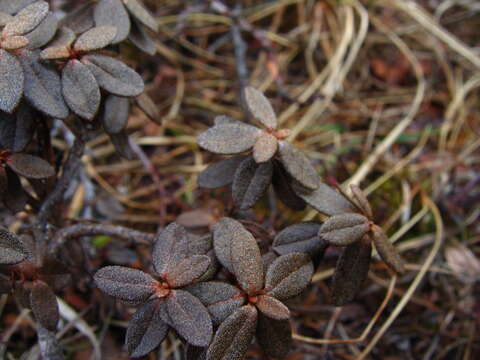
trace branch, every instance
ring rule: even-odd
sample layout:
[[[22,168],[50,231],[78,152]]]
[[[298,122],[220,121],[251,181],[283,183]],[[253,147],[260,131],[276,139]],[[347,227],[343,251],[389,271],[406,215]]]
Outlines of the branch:
[[[152,245],[156,238],[157,235],[138,231],[125,227],[113,225],[97,224],[76,224],[64,228],[58,231],[50,241],[50,250],[54,253],[70,239],[78,238],[84,236],[92,236],[105,235],[119,238],[124,240],[133,241],[140,244]]]

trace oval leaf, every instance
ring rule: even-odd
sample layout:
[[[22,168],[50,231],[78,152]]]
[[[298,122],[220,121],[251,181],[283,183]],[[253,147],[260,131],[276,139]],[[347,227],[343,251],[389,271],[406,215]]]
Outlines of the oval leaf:
[[[100,0],[95,7],[94,16],[95,23],[97,27],[104,26],[111,26],[116,27],[117,31],[112,43],[116,44],[126,39],[130,32],[131,24],[130,19],[126,10],[121,1],[122,0]]]
[[[256,137],[260,134],[260,130],[258,128],[236,121],[230,122],[222,122],[212,127],[199,135],[197,139],[199,146],[211,152],[219,154],[235,154],[243,152],[253,147],[256,141]]]
[[[212,342],[209,347],[207,353],[207,360],[240,360],[244,359],[247,350],[253,338],[257,324],[258,313],[255,307],[248,305],[242,307],[229,316],[220,326],[217,331]]]
[[[236,242],[239,237],[246,237],[245,233],[249,234],[239,222],[231,218],[223,217],[215,225],[213,229],[213,237],[215,254],[220,262],[229,272],[233,273],[233,267],[231,257],[231,252],[230,248],[233,243]]]
[[[121,96],[137,96],[144,91],[144,84],[143,80],[138,73],[123,63],[108,56],[100,55],[89,55],[84,57],[80,60],[87,65],[97,80],[99,85],[110,93]]]
[[[263,163],[268,161],[276,154],[278,147],[278,142],[276,137],[271,134],[264,132],[259,135],[255,144],[253,148],[253,157],[256,163]]]
[[[285,300],[293,297],[301,293],[309,284],[314,270],[313,265],[308,255],[303,253],[293,253],[281,256],[274,261],[269,267],[265,279],[265,289],[268,290],[268,295],[272,296],[279,300]]]
[[[320,229],[318,235],[324,240],[333,245],[340,246],[345,246],[361,239],[370,229],[370,222],[365,216],[353,213],[347,213],[343,214],[335,215],[326,220]]]
[[[6,193],[4,195],[3,201],[5,205],[11,212],[16,213],[22,211],[28,201],[28,197],[22,186],[18,175],[11,170],[6,167],[6,171],[8,186]]]
[[[191,284],[200,278],[208,269],[210,265],[210,258],[205,255],[195,255],[190,257],[183,260],[177,264],[172,267],[166,275],[166,280],[171,288],[179,288]]]
[[[158,30],[158,25],[156,20],[145,8],[138,0],[123,0],[126,7],[133,16],[143,24],[152,30],[152,31],[157,32]]]
[[[65,99],[70,109],[79,116],[87,120],[92,120],[95,116],[99,108],[101,99],[100,90],[97,81],[91,72],[84,64],[77,60],[70,60],[64,68],[62,72],[62,91]]]
[[[183,337],[188,343],[195,346],[204,347],[210,343],[212,337],[213,331],[212,321],[208,312],[204,305],[195,297],[186,291],[180,290],[173,290],[166,300],[166,306],[168,317],[167,323],[175,329],[179,335]]]
[[[248,85],[243,91],[242,98],[245,108],[249,115],[256,119],[269,129],[277,129],[277,119],[275,113],[271,104],[262,92]]]
[[[127,124],[129,115],[129,110],[130,106],[128,98],[113,95],[109,95],[105,101],[104,109],[104,113],[102,119],[102,123],[104,128],[107,133],[113,134],[118,133],[124,130]]]
[[[146,115],[154,122],[159,125],[162,125],[162,120],[160,117],[160,113],[157,106],[148,94],[144,92],[135,98],[136,103],[138,106],[144,113]]]
[[[169,326],[161,319],[161,312],[166,310],[161,302],[155,299],[140,306],[129,323],[126,335],[126,344],[128,353],[133,357],[140,357],[145,355],[154,350],[164,339],[168,332]]]
[[[136,159],[136,155],[131,146],[129,137],[125,130],[115,134],[108,134],[112,143],[119,155],[128,160],[132,160]]]
[[[252,207],[262,196],[268,188],[270,184],[273,172],[273,166],[271,162],[257,164],[252,157],[247,157],[239,166],[235,172],[232,188],[232,194],[234,203],[242,210],[246,210]]]
[[[273,250],[279,254],[283,255],[295,252],[303,252],[308,254],[313,258],[314,256],[324,252],[328,244],[318,236],[318,232],[321,226],[321,223],[315,222],[304,222],[295,224],[286,228],[276,235],[273,242]]]
[[[257,300],[255,304],[258,309],[262,313],[266,316],[273,319],[280,320],[286,320],[290,318],[290,312],[288,308],[284,304],[278,300],[270,296],[266,295],[260,295]]]
[[[296,180],[300,184],[308,189],[313,190],[317,189],[320,181],[316,171],[311,164],[309,160],[302,152],[286,141],[279,141],[279,159],[282,164],[291,177]]]
[[[34,135],[35,121],[31,108],[27,105],[21,104],[16,110],[14,114],[15,116],[4,113],[0,113],[0,146],[11,150],[14,152],[20,152],[24,150]]]
[[[159,235],[153,246],[152,257],[153,265],[155,270],[160,276],[165,277],[173,267],[177,265],[189,255],[188,250],[188,240],[187,233],[184,227],[175,222],[168,225]]]
[[[10,113],[14,110],[19,103],[23,93],[24,87],[24,74],[21,66],[18,60],[13,55],[2,49],[0,49],[0,110]]]
[[[148,54],[152,56],[156,53],[157,46],[155,42],[149,34],[145,30],[143,26],[133,17],[132,22],[131,30],[127,38],[138,48]]]
[[[285,359],[293,344],[291,330],[291,326],[289,320],[275,320],[260,314],[259,315],[256,334],[257,341],[267,356],[277,359]]]
[[[232,157],[211,165],[200,173],[198,177],[198,185],[201,187],[211,189],[228,185],[233,182],[234,175],[236,170],[240,164],[246,158],[243,156],[235,156],[237,157]]]
[[[360,289],[364,282],[367,276],[369,268],[372,247],[369,239],[356,242],[347,246],[337,262],[332,283],[332,295],[334,306],[342,306],[351,301],[352,301],[356,294]]]
[[[20,241],[16,235],[0,227],[0,264],[5,265],[13,265],[21,262],[26,259],[27,255],[26,250],[24,246]]]
[[[3,49],[8,50],[14,50],[22,48],[28,45],[29,41],[26,37],[22,36],[10,36],[0,42],[0,45]]]
[[[301,211],[305,209],[306,205],[305,201],[297,195],[292,186],[293,180],[286,172],[281,164],[276,160],[273,161],[274,167],[274,172],[272,178],[272,182],[273,188],[276,194],[277,194],[277,198],[292,210]]]
[[[371,231],[373,241],[376,249],[378,253],[384,262],[394,270],[398,273],[401,274],[405,272],[405,267],[404,262],[400,255],[381,228],[377,225],[373,225]]]
[[[109,266],[101,269],[95,274],[94,279],[97,285],[101,290],[109,295],[125,301],[133,302],[140,301],[144,301],[154,293],[158,282],[149,275],[139,270],[118,266]]]
[[[59,311],[56,297],[51,288],[46,283],[37,280],[33,284],[30,294],[30,306],[37,321],[45,328],[51,331],[55,331],[56,329],[59,318]]]
[[[203,282],[186,287],[185,290],[189,292],[200,300],[205,305],[211,316],[212,320],[214,326],[218,326],[229,316],[236,310],[242,306],[246,301],[245,297],[238,288],[227,283],[215,281]]]
[[[354,212],[355,209],[351,203],[346,199],[340,193],[324,183],[320,182],[317,189],[313,191],[307,190],[299,185],[293,184],[293,188],[296,194],[302,198],[308,204],[320,212],[326,215],[331,216],[348,212]]]
[[[32,106],[49,116],[55,118],[64,119],[68,116],[69,112],[68,108],[63,98],[61,80],[55,69],[39,62],[38,53],[23,50],[20,59],[24,71],[25,79],[25,87],[24,92],[26,97]]]
[[[242,230],[238,231],[230,246],[231,260],[234,274],[241,288],[248,294],[254,294],[263,288],[263,270],[261,253],[257,243],[253,235],[242,227]]]
[[[117,28],[112,26],[99,26],[91,29],[82,34],[77,40],[74,45],[74,50],[78,52],[87,52],[102,49],[110,44],[116,36]]]
[[[47,16],[49,9],[49,5],[44,1],[39,1],[27,6],[18,12],[18,14],[14,16],[13,20],[7,24],[3,30],[2,34],[10,36],[13,35],[22,35],[27,33],[31,31],[40,24],[41,21]]]
[[[44,46],[54,37],[58,27],[59,22],[57,18],[53,13],[49,12],[46,18],[32,31],[24,35],[28,40],[28,49],[36,49]]]
[[[361,209],[365,216],[372,220],[373,216],[373,213],[369,202],[364,192],[357,185],[351,184],[350,187],[352,193],[352,197],[354,201],[357,205]]]
[[[27,154],[19,153],[13,153],[8,159],[7,164],[12,170],[18,174],[27,178],[38,179],[42,179],[50,177],[56,174],[51,165],[44,160],[38,157]]]

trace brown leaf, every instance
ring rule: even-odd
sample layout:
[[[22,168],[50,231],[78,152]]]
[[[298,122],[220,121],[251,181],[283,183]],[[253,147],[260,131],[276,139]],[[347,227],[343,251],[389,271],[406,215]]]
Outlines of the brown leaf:
[[[190,344],[195,346],[204,347],[210,343],[213,333],[212,321],[207,310],[200,300],[186,291],[180,290],[173,290],[170,295],[165,299],[168,317],[167,322],[172,327]]]
[[[113,26],[99,26],[91,29],[82,34],[77,40],[74,45],[73,49],[78,52],[87,52],[95,50],[101,49],[107,46],[115,39],[117,28]]]
[[[284,229],[275,236],[272,246],[274,251],[281,255],[283,255],[295,252],[303,252],[308,254],[313,257],[315,255],[326,250],[327,245],[323,240],[318,237],[318,232],[322,224],[317,222],[302,222],[290,226]]]
[[[337,262],[333,277],[332,288],[332,295],[334,306],[342,306],[353,300],[355,296],[360,289],[367,277],[370,263],[372,249],[370,240],[366,234],[366,238],[361,241],[350,244],[345,249]]]
[[[365,216],[354,213],[346,213],[344,214],[334,215],[324,222],[318,233],[319,237],[331,244],[337,246],[345,246],[361,239],[370,229],[370,222]]]
[[[232,121],[230,122],[222,122],[210,128],[198,136],[197,141],[200,147],[217,154],[235,154],[243,152],[253,147],[256,141],[256,138],[260,132],[260,129],[247,124],[242,123],[238,121]]]
[[[293,344],[291,330],[291,326],[289,320],[275,320],[263,315],[260,312],[258,319],[256,335],[257,341],[267,356],[277,359],[285,359]]]
[[[309,160],[302,152],[286,141],[279,141],[279,157],[280,161],[290,176],[300,184],[308,189],[313,190],[317,189],[320,181],[316,171],[311,164]]]
[[[166,227],[159,235],[153,246],[152,257],[153,264],[155,271],[163,277],[170,272],[171,269],[177,265],[188,256],[188,240],[185,228],[177,223],[173,222]]]
[[[278,320],[286,320],[290,318],[290,312],[288,308],[281,302],[273,297],[266,295],[260,295],[257,300],[255,304],[258,309],[266,316],[273,319]]]
[[[262,92],[248,85],[243,91],[242,95],[242,99],[246,110],[249,115],[257,120],[269,129],[277,129],[277,119],[275,113],[271,104]]]
[[[57,18],[53,13],[49,12],[45,19],[32,31],[24,35],[28,40],[28,49],[36,49],[45,46],[54,37],[58,27],[59,22]]]
[[[340,214],[347,212],[354,212],[355,210],[351,203],[346,199],[339,192],[322,182],[319,182],[317,190],[312,191],[308,190],[298,185],[294,184],[293,188],[296,194],[302,198],[305,202],[323,214],[330,216]]]
[[[301,293],[309,284],[314,271],[312,262],[307,254],[301,253],[293,253],[281,256],[274,261],[269,267],[265,279],[265,288],[268,292],[267,294],[279,300],[285,300],[293,297]]]
[[[198,185],[201,187],[211,189],[227,185],[233,182],[235,172],[242,161],[243,161],[247,158],[243,156],[235,156],[210,165],[209,167],[201,172],[198,177]]]
[[[42,326],[51,331],[55,331],[56,329],[59,318],[59,311],[56,296],[48,285],[42,281],[34,281],[33,287],[30,293],[30,306],[36,319]]]
[[[252,157],[247,157],[236,169],[232,186],[232,193],[234,204],[242,210],[246,210],[254,206],[257,201],[263,196],[271,182],[273,171],[273,166],[271,162],[257,164]]]
[[[128,98],[116,96],[117,95],[109,95],[105,101],[104,108],[104,112],[102,117],[102,121],[103,127],[107,133],[112,134],[119,133],[125,129],[128,121],[130,106]]]
[[[149,95],[145,92],[135,98],[135,100],[138,106],[149,118],[151,120],[157,124],[162,126],[162,121],[158,107],[153,101]]]
[[[216,281],[211,281],[207,282],[203,282],[188,286],[184,289],[199,299],[207,308],[212,318],[213,325],[216,326],[220,325],[225,319],[237,309],[241,307],[246,301],[245,297],[238,288],[227,283]]]
[[[223,217],[215,225],[213,229],[213,237],[215,254],[220,262],[229,272],[233,273],[233,268],[230,249],[232,244],[238,240],[238,238],[248,236],[245,233],[249,234],[239,222],[231,218]]]
[[[95,5],[94,18],[96,26],[111,26],[116,27],[117,31],[112,43],[116,44],[126,39],[130,32],[131,24],[129,16],[121,0],[101,0]]]
[[[161,313],[165,308],[159,300],[155,299],[144,304],[138,309],[129,323],[126,336],[126,344],[128,352],[132,357],[139,357],[144,356],[155,349],[164,339],[168,332],[169,326],[162,320]]]
[[[365,216],[372,220],[373,216],[373,215],[371,207],[369,202],[364,192],[357,185],[351,184],[350,188],[352,192],[352,197],[355,202],[363,212]]]
[[[39,62],[39,56],[38,52],[32,52],[23,50],[19,58],[21,62],[25,77],[25,84],[24,95],[33,107],[54,118],[64,119],[68,116],[69,112],[68,108],[63,98],[61,80],[56,70],[52,67]]]
[[[261,253],[255,238],[247,231],[242,226],[242,230],[239,230],[230,246],[231,260],[234,274],[241,288],[248,294],[253,294],[263,288],[263,271]]]
[[[28,45],[29,44],[29,40],[24,36],[9,36],[2,40],[0,44],[3,49],[8,50],[14,50],[22,48]]]
[[[400,274],[403,274],[405,271],[405,267],[404,262],[400,255],[381,228],[377,225],[373,225],[371,231],[373,241],[376,249],[383,261],[395,271]]]
[[[19,103],[23,93],[24,87],[24,74],[21,65],[15,57],[3,49],[0,49],[0,110],[4,111],[8,113],[12,113]]]
[[[113,94],[121,96],[137,96],[144,91],[144,82],[140,75],[122,62],[107,56],[95,54],[82,57],[81,61],[86,65],[87,65],[95,77],[100,87]]]
[[[158,31],[158,26],[157,22],[153,16],[149,12],[138,0],[123,0],[124,3],[129,12],[138,20],[153,31],[156,32]]]
[[[99,86],[95,78],[89,69],[81,61],[74,59],[69,61],[62,71],[62,92],[69,107],[75,114],[87,120],[93,120],[97,113],[100,105],[101,97]]]
[[[117,298],[121,300],[133,302],[138,301],[143,301],[150,297],[155,291],[158,282],[149,275],[139,270],[118,266],[109,266],[101,269],[95,274],[94,278],[97,285],[101,290],[109,295]]]
[[[13,153],[9,158],[7,162],[8,166],[16,173],[27,178],[37,179],[41,179],[50,177],[56,174],[55,173],[54,169],[44,160],[38,157],[27,154],[21,153]]]
[[[246,305],[237,310],[226,319],[220,326],[215,334],[214,338],[207,351],[207,360],[240,360],[244,359],[247,350],[253,338],[257,324],[258,313],[255,307],[250,305]]]
[[[156,53],[157,45],[155,42],[145,29],[143,25],[137,20],[133,17],[132,22],[131,30],[127,38],[138,48],[148,54],[152,56]]]
[[[209,267],[210,263],[210,258],[205,255],[194,255],[183,260],[177,264],[172,267],[166,275],[166,279],[171,288],[179,288],[191,284],[197,280],[206,272]]]
[[[18,14],[14,16],[13,20],[6,25],[2,31],[2,35],[6,35],[10,36],[15,35],[23,35],[31,31],[40,24],[41,21],[47,16],[49,9],[49,5],[44,1],[39,1],[27,6],[21,10]]]
[[[27,254],[24,246],[21,242],[16,235],[0,227],[0,264],[5,265],[13,265],[21,262],[26,259]]]
[[[301,211],[305,209],[306,205],[305,201],[297,195],[292,186],[294,180],[288,175],[279,161],[275,160],[273,162],[274,166],[274,170],[272,178],[272,185],[277,196],[277,198],[292,210]]]
[[[254,160],[258,163],[263,163],[269,161],[274,156],[277,151],[278,147],[278,142],[276,137],[268,133],[264,132],[259,135],[255,144],[253,148],[253,156]]]

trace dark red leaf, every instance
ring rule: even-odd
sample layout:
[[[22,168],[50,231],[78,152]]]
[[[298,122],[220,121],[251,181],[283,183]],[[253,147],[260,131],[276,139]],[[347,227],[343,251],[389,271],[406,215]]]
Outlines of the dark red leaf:
[[[19,263],[25,259],[27,255],[26,250],[24,246],[21,242],[16,235],[0,227],[0,264],[5,265],[11,265]]]
[[[326,220],[320,229],[318,235],[324,240],[333,245],[340,246],[345,246],[361,239],[370,229],[370,224],[368,219],[364,215],[353,213],[345,213],[343,214],[335,215]]]
[[[368,274],[372,248],[370,239],[366,238],[364,240],[356,242],[346,247],[337,262],[333,278],[332,287],[332,294],[334,306],[342,306],[351,301],[352,301],[356,294],[360,289],[364,282]]]
[[[245,297],[238,288],[227,283],[215,281],[211,281],[209,282],[202,282],[187,287],[184,289],[198,298],[207,308],[211,316],[214,327],[220,325],[234,311],[242,306],[246,301]]]
[[[258,319],[256,337],[259,344],[267,356],[277,359],[285,359],[293,344],[291,330],[291,326],[289,320],[275,320],[265,316],[260,313]]]
[[[24,74],[21,66],[18,60],[13,55],[2,49],[0,49],[0,110],[10,113],[14,110],[19,103],[23,93],[24,87]]]
[[[102,123],[104,128],[107,133],[112,134],[119,133],[125,129],[128,121],[130,104],[128,98],[113,95],[109,95],[105,100],[104,111],[102,118]]]
[[[244,210],[251,208],[261,197],[265,192],[270,184],[273,172],[273,166],[271,162],[257,164],[252,157],[247,157],[238,167],[235,173],[232,188],[232,194],[235,205]]]
[[[247,350],[253,338],[257,325],[258,312],[254,306],[246,305],[237,310],[226,319],[220,326],[215,334],[214,338],[207,351],[207,360],[240,360],[244,359]]]
[[[209,267],[210,263],[210,258],[205,255],[193,255],[172,266],[169,270],[165,277],[165,279],[172,288],[179,288],[191,284],[199,279],[206,272]]]
[[[92,55],[84,56],[81,60],[91,71],[97,80],[99,85],[110,93],[121,96],[137,96],[144,91],[144,84],[143,80],[138,73],[123,63],[111,57],[97,54],[98,55]]]
[[[271,296],[265,295],[259,295],[255,304],[258,309],[262,313],[266,316],[273,319],[280,320],[286,320],[290,318],[290,312],[288,308],[280,301]]]
[[[280,300],[286,300],[299,294],[309,285],[314,270],[313,265],[308,255],[303,253],[293,253],[281,256],[272,263],[268,269],[265,279],[265,289],[269,291],[267,294]]]
[[[121,0],[101,0],[95,5],[94,18],[96,26],[112,26],[117,28],[116,35],[112,42],[116,44],[126,39],[130,31],[131,24],[129,16]]]
[[[62,71],[62,92],[67,103],[70,109],[79,116],[87,120],[92,120],[96,115],[100,105],[101,98],[99,86],[95,78],[89,69],[84,64],[79,61],[74,59],[69,61]]]
[[[263,271],[261,253],[255,238],[246,230],[242,226],[242,230],[238,232],[230,246],[231,260],[234,274],[241,288],[249,294],[254,294],[263,288]]]
[[[100,289],[109,295],[125,301],[144,301],[154,293],[158,282],[149,275],[139,270],[117,266],[109,266],[101,269],[95,274],[94,278],[97,285]]]
[[[129,323],[126,336],[126,344],[128,353],[133,357],[140,357],[145,355],[152,351],[163,341],[167,334],[169,327],[162,319],[161,312],[165,310],[165,306],[159,300],[155,299],[140,306]]]
[[[7,164],[12,170],[18,174],[27,178],[37,179],[41,179],[50,177],[56,174],[55,173],[54,169],[44,160],[38,157],[27,154],[21,153],[13,153],[8,159]]]
[[[381,228],[377,225],[373,225],[371,230],[371,235],[376,249],[378,253],[384,262],[394,270],[398,273],[401,274],[405,272],[405,266],[403,260],[396,249]]]
[[[209,167],[201,172],[198,177],[198,186],[211,189],[227,185],[233,182],[234,176],[236,170],[240,164],[246,158],[243,156],[235,156],[210,165]]]
[[[159,234],[158,238],[155,242],[152,253],[153,264],[155,271],[163,277],[175,266],[188,257],[188,242],[187,233],[184,227],[175,222],[170,224]]]
[[[42,281],[35,281],[32,289],[30,293],[30,306],[36,319],[42,326],[51,331],[55,331],[56,329],[59,318],[59,311],[56,296],[48,285]]]
[[[212,322],[209,314],[207,310],[200,300],[186,291],[180,290],[173,290],[170,295],[166,299],[167,319],[167,323],[176,330],[178,334],[184,338],[188,343],[195,346],[204,347],[210,343],[213,332]]]
[[[320,180],[316,171],[311,164],[309,160],[300,150],[296,149],[293,145],[286,141],[279,141],[279,159],[283,166],[290,176],[307,189],[314,190],[318,188]]]
[[[247,232],[243,227],[241,223],[231,218],[223,217],[216,223],[213,229],[213,233],[214,247],[215,253],[221,264],[233,274],[233,267],[231,257],[231,252],[230,247],[233,242],[237,241],[238,237],[245,236],[244,233]]]

